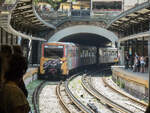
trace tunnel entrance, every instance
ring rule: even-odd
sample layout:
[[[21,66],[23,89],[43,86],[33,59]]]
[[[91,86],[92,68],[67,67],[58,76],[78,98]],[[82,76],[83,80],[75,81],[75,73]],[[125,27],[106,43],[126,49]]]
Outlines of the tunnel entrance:
[[[57,32],[52,36],[49,38],[48,42],[56,42],[60,41],[67,42],[65,41],[70,42],[72,42],[81,44],[81,43],[85,45],[91,45],[100,46],[98,45],[104,46],[104,45],[109,43],[110,42],[111,42],[113,47],[115,47],[115,43],[118,41],[118,37],[115,34],[108,30],[97,26],[89,25],[78,25],[74,26],[65,28],[64,29]]]
[[[93,46],[100,47],[111,46],[111,41],[104,37],[100,36],[96,34],[86,33],[80,33],[76,34],[73,34],[65,37],[58,41],[63,42],[71,42],[76,43],[82,45]]]

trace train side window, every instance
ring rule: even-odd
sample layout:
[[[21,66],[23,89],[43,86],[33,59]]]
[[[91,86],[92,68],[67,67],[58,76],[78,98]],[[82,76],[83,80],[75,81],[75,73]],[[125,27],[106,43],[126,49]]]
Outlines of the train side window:
[[[65,55],[68,56],[68,52],[67,49],[68,51],[68,46],[65,46]]]
[[[112,51],[109,51],[109,56],[112,56]]]
[[[71,48],[69,48],[69,57],[71,57]]]

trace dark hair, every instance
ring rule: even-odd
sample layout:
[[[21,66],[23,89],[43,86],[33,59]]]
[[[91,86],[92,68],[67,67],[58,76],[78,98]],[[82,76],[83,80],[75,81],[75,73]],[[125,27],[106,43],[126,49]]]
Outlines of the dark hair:
[[[10,45],[1,45],[1,52],[7,54],[7,55],[11,55],[12,53],[12,49]]]
[[[12,55],[10,60],[9,63],[9,68],[7,72],[6,71],[5,76],[6,80],[17,80],[22,78],[25,73],[27,69],[27,63],[26,58],[20,55],[13,54],[15,55]]]
[[[18,54],[23,55],[23,54],[21,46],[17,45],[13,45],[12,48],[13,46],[13,50],[14,54]]]
[[[2,80],[2,68],[3,62],[2,61],[2,57],[0,55],[0,83]]]
[[[8,61],[6,57],[1,53],[0,54],[0,82],[4,82],[4,75],[5,73],[8,69]]]

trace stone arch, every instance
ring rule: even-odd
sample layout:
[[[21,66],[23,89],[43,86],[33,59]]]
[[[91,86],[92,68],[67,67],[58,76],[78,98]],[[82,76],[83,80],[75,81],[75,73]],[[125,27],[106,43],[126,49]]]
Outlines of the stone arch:
[[[77,26],[72,26],[64,29],[57,32],[53,35],[52,35],[48,41],[49,42],[56,42],[62,39],[63,38],[74,34],[85,33],[97,34],[98,35],[106,38],[112,42],[113,46],[115,46],[115,42],[119,41],[118,40],[118,37],[112,32],[108,30],[97,26],[89,25],[75,25]]]

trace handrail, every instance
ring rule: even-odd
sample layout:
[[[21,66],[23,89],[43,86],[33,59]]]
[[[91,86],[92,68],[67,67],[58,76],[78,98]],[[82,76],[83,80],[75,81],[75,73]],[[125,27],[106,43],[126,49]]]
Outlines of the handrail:
[[[36,11],[35,6],[34,0],[32,2],[32,8],[33,12],[38,19],[44,24],[49,27],[53,29],[55,29],[57,28],[53,25],[44,21],[38,14]]]

